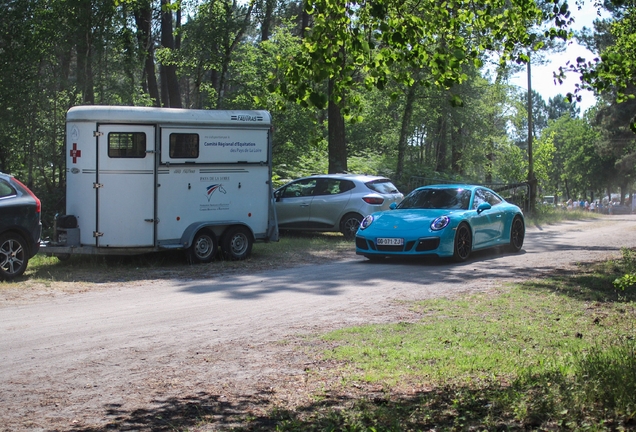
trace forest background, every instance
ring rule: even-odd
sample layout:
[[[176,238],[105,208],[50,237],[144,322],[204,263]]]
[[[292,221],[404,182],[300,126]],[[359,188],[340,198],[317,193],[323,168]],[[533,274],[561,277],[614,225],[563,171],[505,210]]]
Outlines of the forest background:
[[[479,183],[533,182],[537,195],[557,195],[561,201],[582,198],[593,200],[619,191],[622,202],[633,186],[636,163],[634,80],[636,76],[636,19],[634,2],[595,4],[608,18],[596,20],[593,28],[573,33],[569,4],[555,0],[446,0],[343,2],[328,0],[251,0],[247,3],[228,0],[3,0],[0,31],[0,171],[13,174],[31,187],[43,202],[45,228],[50,227],[54,213],[64,213],[65,163],[65,114],[70,107],[83,104],[159,106],[204,109],[267,109],[274,116],[273,157],[275,186],[307,174],[344,171],[387,175],[405,193],[413,176]],[[510,84],[512,75],[542,61],[544,54],[560,50],[573,37],[597,55],[592,59],[579,59],[545,80],[562,80],[568,69],[582,77],[578,89],[592,89],[597,97],[597,105],[582,114],[577,106],[577,93],[548,99]]]

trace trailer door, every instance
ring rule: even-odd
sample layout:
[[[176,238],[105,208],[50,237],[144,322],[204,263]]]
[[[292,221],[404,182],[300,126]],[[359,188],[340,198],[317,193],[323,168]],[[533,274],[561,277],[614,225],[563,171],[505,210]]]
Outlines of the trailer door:
[[[96,234],[98,247],[145,247],[154,245],[155,193],[154,182],[155,152],[155,126],[111,125],[101,125],[99,129],[98,144],[98,168],[96,188],[97,200],[97,229]]]

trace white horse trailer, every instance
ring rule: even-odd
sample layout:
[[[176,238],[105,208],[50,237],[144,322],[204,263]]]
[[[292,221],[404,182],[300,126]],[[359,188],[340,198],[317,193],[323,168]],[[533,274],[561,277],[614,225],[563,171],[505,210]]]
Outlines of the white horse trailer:
[[[65,258],[72,254],[102,254],[119,255],[138,254],[167,249],[184,249],[193,262],[209,262],[214,258],[219,247],[227,259],[243,259],[250,255],[254,241],[278,241],[278,232],[271,180],[272,168],[272,127],[270,114],[265,111],[198,110],[117,106],[77,106],[68,110],[66,129],[66,214],[56,218],[53,240],[42,244],[41,252]]]

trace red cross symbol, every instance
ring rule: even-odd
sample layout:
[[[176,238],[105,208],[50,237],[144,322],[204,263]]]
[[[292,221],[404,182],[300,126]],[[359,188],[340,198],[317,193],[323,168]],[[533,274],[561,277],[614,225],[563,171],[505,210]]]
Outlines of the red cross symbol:
[[[77,143],[73,143],[72,147],[73,146],[72,150],[70,150],[70,155],[73,159],[73,163],[77,163],[77,158],[80,157],[81,157],[81,150],[78,150],[77,147]]]

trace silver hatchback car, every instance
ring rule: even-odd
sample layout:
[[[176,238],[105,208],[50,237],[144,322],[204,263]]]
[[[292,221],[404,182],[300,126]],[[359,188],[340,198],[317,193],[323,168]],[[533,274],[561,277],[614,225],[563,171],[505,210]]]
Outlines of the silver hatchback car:
[[[324,175],[315,175],[295,180],[277,189],[274,193],[279,230],[319,231],[324,232],[342,232],[346,239],[354,239],[361,221],[367,215],[380,210],[388,210],[391,203],[399,203],[404,197],[387,177],[347,174],[328,174]]]

